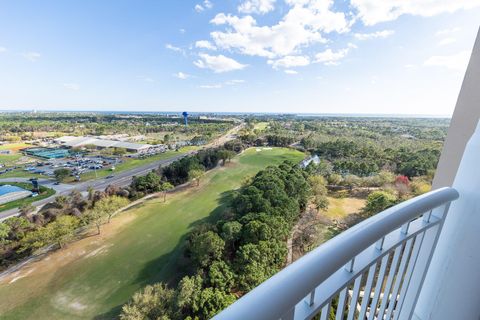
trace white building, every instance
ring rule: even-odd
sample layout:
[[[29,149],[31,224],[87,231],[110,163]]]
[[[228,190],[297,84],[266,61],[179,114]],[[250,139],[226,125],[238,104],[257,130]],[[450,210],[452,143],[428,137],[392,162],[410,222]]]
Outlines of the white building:
[[[121,148],[131,152],[144,152],[153,147],[149,144],[143,144],[112,140],[105,139],[101,139],[94,137],[83,137],[66,136],[53,140],[57,143],[68,148],[76,148],[83,147],[87,145],[95,145],[98,149],[111,148]]]

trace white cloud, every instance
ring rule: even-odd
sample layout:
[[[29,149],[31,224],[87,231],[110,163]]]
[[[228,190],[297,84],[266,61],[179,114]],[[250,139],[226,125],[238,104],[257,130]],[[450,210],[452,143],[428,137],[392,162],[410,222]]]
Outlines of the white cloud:
[[[440,37],[445,36],[447,36],[458,32],[462,29],[459,27],[452,27],[454,28],[444,29],[437,31],[435,35]]]
[[[79,85],[75,83],[64,83],[63,86],[65,88],[73,91],[77,91],[80,90],[80,85]]]
[[[192,76],[190,75],[182,72],[178,72],[178,73],[173,74],[173,76],[179,79],[180,79],[184,80],[189,78]]]
[[[238,11],[242,13],[248,13],[265,14],[269,12],[274,10],[274,4],[277,0],[246,0],[238,6]]]
[[[183,28],[179,29],[179,31],[181,34],[185,34],[186,32],[187,31]]]
[[[456,40],[456,39],[452,37],[448,37],[443,39],[438,42],[438,45],[443,46],[451,44],[457,41]]]
[[[349,48],[341,49],[335,52],[333,51],[329,48],[322,52],[316,54],[315,57],[316,58],[315,62],[319,63],[323,63],[325,65],[336,65],[340,64],[340,60],[341,60],[348,54],[349,50]]]
[[[306,66],[310,64],[310,60],[309,57],[305,56],[285,56],[285,57],[275,60],[268,60],[268,64],[273,65],[271,66],[275,69],[282,68],[288,68],[295,67]]]
[[[8,50],[4,47],[0,47],[0,53],[3,53],[7,51]]]
[[[227,85],[235,85],[245,83],[245,80],[238,79],[235,79],[227,81],[224,83]]]
[[[194,8],[196,12],[201,12],[207,9],[211,9],[213,7],[213,3],[212,2],[208,0],[204,0],[202,4],[196,4]]]
[[[294,70],[288,69],[287,69],[283,71],[287,74],[289,74],[293,75],[298,74],[298,72]]]
[[[222,88],[222,85],[220,84],[213,84],[209,85],[200,85],[199,87],[203,89],[218,89]]]
[[[204,68],[212,70],[216,73],[220,73],[237,70],[240,70],[246,67],[248,65],[242,64],[231,58],[229,58],[223,55],[212,56],[212,55],[200,53],[199,55],[200,59],[195,61],[194,60],[194,65],[200,68]]]
[[[358,13],[358,17],[362,20],[365,25],[374,25],[381,22],[396,20],[399,16],[406,14],[428,17],[444,13],[451,13],[463,9],[469,9],[480,6],[480,0],[351,0],[351,6],[355,8]]]
[[[34,62],[38,60],[41,56],[41,54],[37,52],[27,52],[22,54],[22,56],[26,59],[32,62]]]
[[[433,56],[426,60],[424,63],[425,66],[431,66],[444,67],[452,70],[459,71],[463,71],[466,69],[471,53],[468,51],[463,51],[456,54],[443,56]]]
[[[183,49],[182,49],[171,44],[168,43],[164,46],[168,49],[176,52],[183,52]]]
[[[394,31],[392,30],[382,30],[384,31],[379,31],[371,33],[358,33],[354,34],[355,38],[359,40],[366,40],[380,38],[386,38],[394,34]]]
[[[204,0],[203,5],[205,8],[210,9],[214,6],[213,5],[212,2],[208,0]]]
[[[334,32],[341,33],[349,31],[351,23],[343,12],[333,12],[333,0],[285,0],[291,8],[277,24],[270,26],[258,26],[256,20],[250,15],[242,17],[221,13],[217,14],[211,23],[218,26],[225,25],[227,30],[211,32],[211,36],[218,48],[225,49],[236,49],[242,54],[265,57],[270,59],[299,53],[303,47],[316,43],[323,43],[327,41],[321,34]]]
[[[217,49],[210,41],[206,40],[199,40],[201,41],[196,41],[195,46],[195,47],[200,48],[211,50],[215,50]]]

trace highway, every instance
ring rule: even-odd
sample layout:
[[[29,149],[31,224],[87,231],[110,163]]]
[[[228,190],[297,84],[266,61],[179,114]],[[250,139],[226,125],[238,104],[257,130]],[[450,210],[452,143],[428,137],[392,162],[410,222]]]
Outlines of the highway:
[[[56,192],[54,196],[31,203],[38,209],[45,204],[53,201],[56,196],[69,194],[74,189],[85,193],[91,186],[95,190],[104,190],[108,185],[112,185],[120,187],[124,187],[130,185],[133,176],[142,176],[153,170],[157,169],[161,166],[165,166],[188,155],[196,154],[199,151],[192,151],[190,152],[174,156],[170,158],[161,160],[118,173],[110,178],[103,178],[72,184],[55,184],[55,180],[51,179],[39,179],[39,184],[54,189]],[[239,131],[244,125],[243,123],[232,129],[224,135],[220,137],[213,142],[203,147],[203,149],[218,146],[235,138],[235,133]],[[0,212],[0,221],[19,214],[18,208],[16,208]],[[0,183],[5,182],[29,182],[28,178],[7,178],[3,179],[0,179]]]

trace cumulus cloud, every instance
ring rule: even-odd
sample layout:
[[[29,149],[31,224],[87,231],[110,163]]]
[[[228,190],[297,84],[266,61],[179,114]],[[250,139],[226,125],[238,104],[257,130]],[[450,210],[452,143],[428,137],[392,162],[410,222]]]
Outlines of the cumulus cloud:
[[[233,80],[226,81],[225,84],[228,85],[236,85],[240,84],[245,83],[245,80],[239,79],[231,79]]]
[[[451,44],[457,41],[456,40],[456,39],[452,37],[448,37],[443,39],[438,42],[438,45],[443,46]]]
[[[268,60],[268,64],[273,65],[271,66],[275,69],[282,68],[290,68],[295,67],[306,66],[310,64],[310,60],[309,57],[305,56],[285,56],[285,57],[275,60]]]
[[[201,12],[207,9],[211,9],[213,7],[213,3],[212,2],[208,0],[204,0],[202,4],[196,4],[194,8],[196,12]]]
[[[274,10],[274,5],[276,1],[277,0],[246,0],[238,6],[238,11],[242,13],[248,13],[265,14],[269,12]]]
[[[80,85],[79,85],[75,83],[65,83],[64,82],[63,87],[69,90],[76,91],[80,90]]]
[[[183,52],[183,49],[180,48],[173,45],[169,43],[168,43],[164,46],[168,49],[176,52]]]
[[[340,64],[340,60],[342,60],[348,53],[350,49],[349,48],[341,49],[337,51],[334,51],[329,48],[322,52],[316,54],[315,57],[315,62],[319,63],[323,63],[325,65],[336,65]]]
[[[437,31],[435,35],[439,37],[447,36],[451,35],[460,31],[462,29],[459,27],[454,27],[452,28],[444,29]]]
[[[433,56],[427,59],[424,63],[425,66],[436,67],[442,67],[450,69],[456,71],[463,71],[466,69],[470,56],[470,51],[462,51],[456,54],[440,56]]]
[[[371,33],[358,33],[354,34],[355,38],[359,40],[367,40],[381,38],[386,38],[394,34],[394,31],[392,30],[382,30],[384,31],[379,31]]]
[[[201,41],[196,41],[195,46],[195,47],[205,49],[211,50],[215,50],[217,49],[210,41],[206,40],[199,40]]]
[[[242,64],[231,58],[229,58],[223,55],[219,55],[215,56],[207,54],[201,53],[199,55],[200,59],[194,61],[194,65],[200,68],[206,69],[210,69],[216,73],[220,73],[243,69],[248,65]]]
[[[185,80],[186,79],[190,78],[191,76],[191,75],[181,72],[177,72],[179,73],[174,73],[173,76],[179,79]]]
[[[283,71],[287,74],[293,75],[298,74],[298,72],[294,70],[288,69],[287,69]]]
[[[210,84],[206,85],[200,85],[199,87],[203,89],[218,89],[222,88],[222,85],[220,84]]]
[[[38,60],[41,56],[41,54],[37,52],[27,52],[22,54],[22,56],[26,59],[32,62],[34,62]]]
[[[358,13],[358,17],[366,25],[374,25],[381,22],[396,20],[400,16],[406,14],[428,17],[444,13],[452,13],[459,10],[465,9],[469,9],[480,6],[480,0],[434,0],[436,1],[428,0],[351,0],[351,5]]]
[[[333,11],[333,0],[318,1],[314,0],[285,0],[291,7],[284,17],[278,23],[271,26],[259,26],[253,17],[249,15],[242,17],[221,13],[217,14],[211,23],[218,26],[225,25],[226,31],[212,31],[211,36],[218,48],[225,49],[236,49],[242,54],[265,57],[270,59],[294,54],[299,52],[301,48],[316,43],[323,43],[327,41],[321,34],[330,32],[344,33],[350,30],[350,22],[344,13]]]

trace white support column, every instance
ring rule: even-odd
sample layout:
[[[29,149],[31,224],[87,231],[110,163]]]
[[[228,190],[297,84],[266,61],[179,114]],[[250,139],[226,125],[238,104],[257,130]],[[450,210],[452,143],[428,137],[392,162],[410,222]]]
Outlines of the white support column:
[[[480,122],[475,132],[467,144],[454,181],[453,186],[460,194],[460,198],[452,203],[437,244],[415,309],[413,319],[429,320],[474,319],[480,319],[480,183]]]
[[[433,184],[434,189],[452,185],[455,175],[467,142],[473,133],[476,125],[480,116],[480,28],[476,40],[468,66],[457,101],[441,156],[438,165]]]

